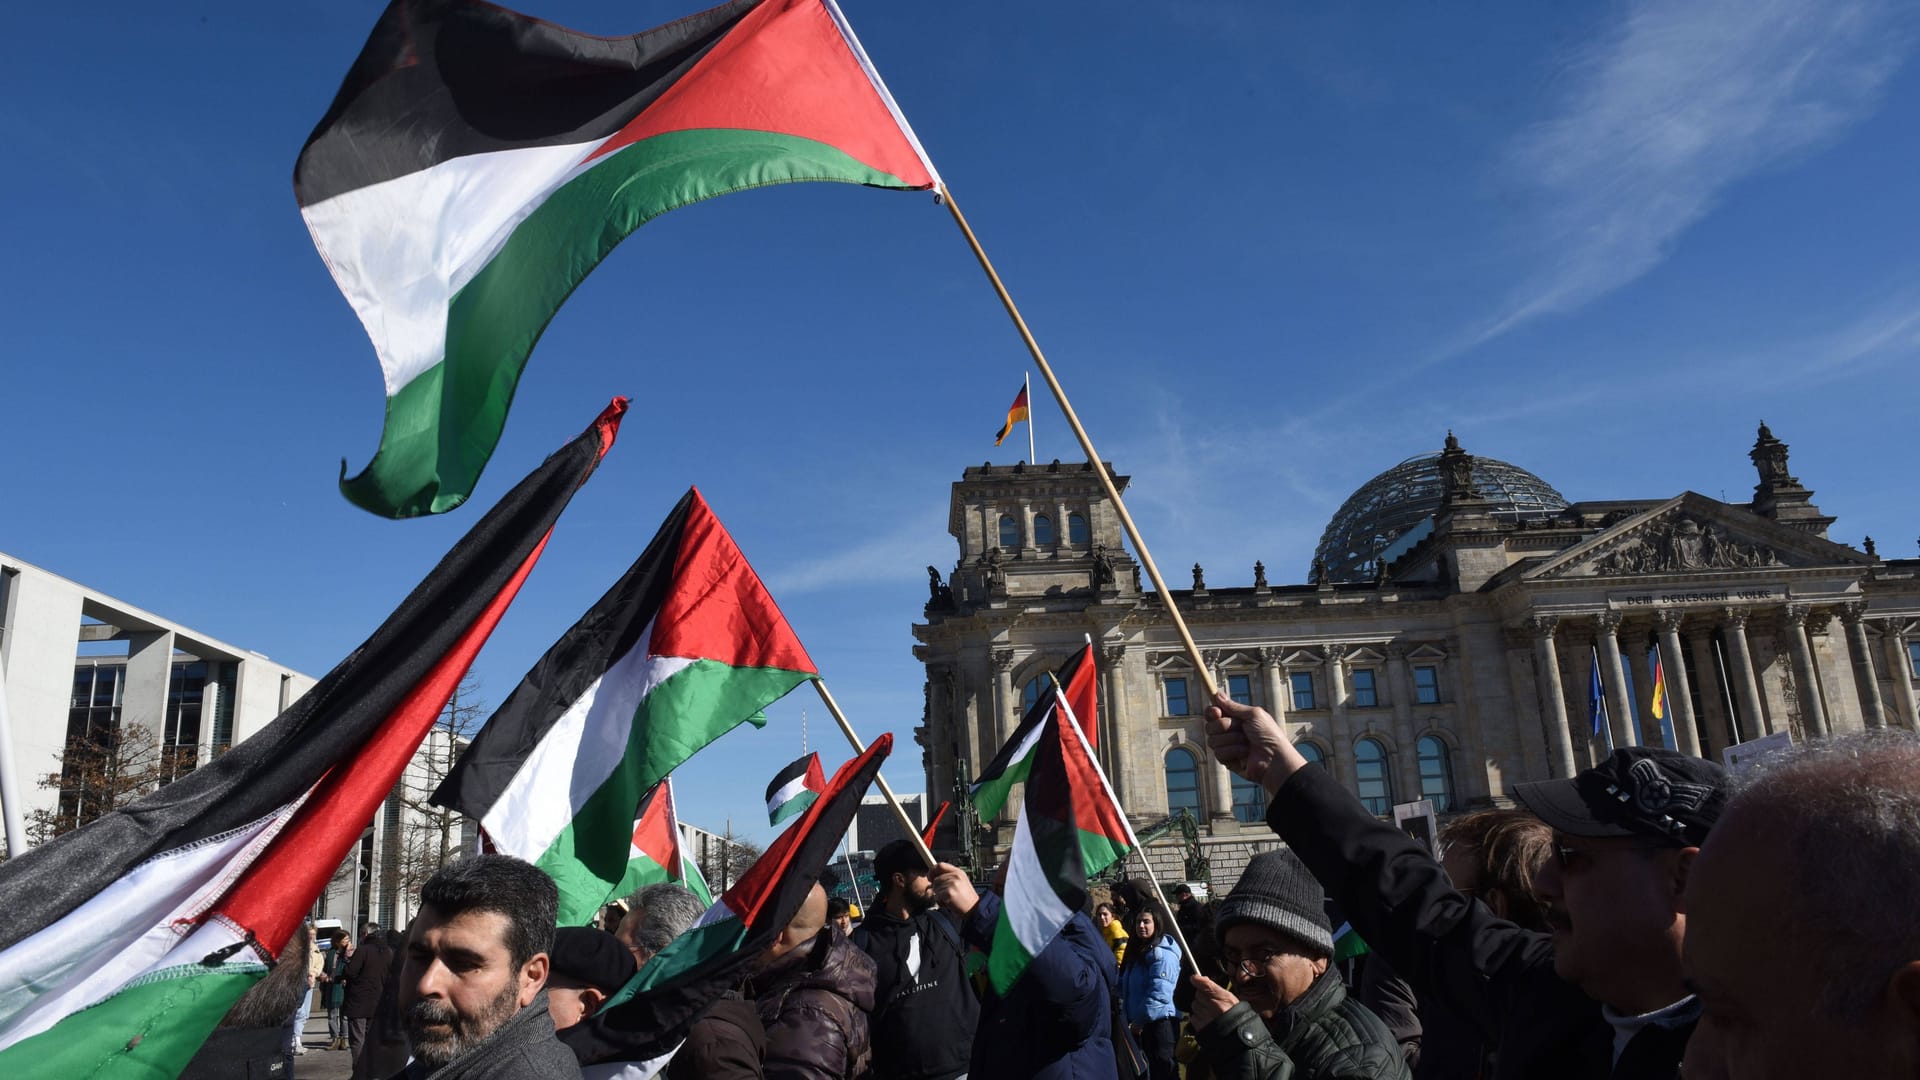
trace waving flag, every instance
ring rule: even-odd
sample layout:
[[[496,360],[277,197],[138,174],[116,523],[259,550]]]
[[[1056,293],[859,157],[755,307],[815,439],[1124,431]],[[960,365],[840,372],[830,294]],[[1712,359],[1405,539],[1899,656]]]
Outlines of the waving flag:
[[[801,757],[782,769],[769,784],[766,793],[766,802],[771,826],[776,826],[803,811],[817,799],[826,784],[817,751]]]
[[[443,512],[463,503],[498,441],[514,391],[533,346],[568,295],[630,232],[662,213],[715,196],[789,181],[835,181],[907,190],[937,188],[939,177],[833,0],[738,0],[639,34],[611,39],[584,34],[477,0],[392,0],[297,160],[293,182],[303,217],[330,272],[373,339],[387,387],[386,418],[380,448],[362,474],[340,482],[345,497],[373,513],[394,517]]]
[[[664,882],[679,884],[693,893],[706,905],[713,902],[709,888],[697,865],[686,851],[673,797],[672,780],[668,776],[644,796],[631,839],[627,874],[611,894],[615,898],[629,895],[644,886]]]
[[[981,820],[992,820],[1004,807],[1013,785],[1026,779],[1034,751],[1046,723],[1055,711],[1055,692],[1051,680],[1040,693],[1006,743],[984,769],[973,785],[973,800]],[[1090,641],[1054,673],[1058,685],[1064,687],[1073,713],[1090,724],[1097,715],[1097,676]],[[1097,749],[1096,733],[1090,728],[1082,731],[1090,748]]]
[[[625,402],[619,399],[592,427],[510,491],[450,552],[369,638],[275,721],[219,757],[128,807],[0,866],[0,1060],[0,1077],[150,1077],[177,1075],[240,994],[263,975],[384,800],[539,556],[556,519],[614,439]]]
[[[615,894],[629,869],[633,828],[642,795],[697,751],[741,723],[765,724],[763,710],[817,671],[771,596],[696,488],[682,498],[641,556],[602,598],[548,650],[482,729],[430,801],[478,819],[498,850],[532,861],[553,876],[560,889],[560,924],[585,925]]]
[[[883,733],[862,754],[843,765],[827,783],[823,794],[791,825],[691,929],[651,959],[622,990],[590,1018],[560,1034],[584,1064],[655,1061],[678,1046],[691,1022],[714,1000],[737,984],[794,916],[828,864],[892,746],[892,735]]]
[[[1030,423],[1030,412],[1028,390],[1024,384],[1009,408],[1004,424],[996,435],[995,446],[999,446],[1011,432],[1016,423],[1025,421]]]
[[[997,993],[1003,995],[1077,911],[1087,908],[1087,881],[1139,846],[1098,765],[1069,704],[1062,704],[1040,726],[1024,791],[1024,803],[1008,858],[1008,873],[988,958],[989,978]]]
[[[1592,736],[1598,737],[1609,731],[1608,711],[1600,671],[1600,663],[1595,650],[1591,669],[1590,692],[1590,726]]]

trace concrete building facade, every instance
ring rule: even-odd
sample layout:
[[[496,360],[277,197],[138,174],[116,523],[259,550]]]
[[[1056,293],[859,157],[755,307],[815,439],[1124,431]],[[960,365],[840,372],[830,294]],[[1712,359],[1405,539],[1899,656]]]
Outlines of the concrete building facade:
[[[1514,783],[1575,773],[1617,746],[1653,742],[1716,758],[1726,746],[1778,731],[1800,739],[1877,726],[1920,726],[1920,559],[1889,559],[1827,539],[1831,522],[1787,467],[1787,447],[1763,426],[1750,455],[1760,479],[1750,503],[1727,503],[1687,491],[1645,500],[1571,503],[1526,470],[1466,453],[1449,433],[1444,451],[1405,462],[1361,488],[1330,524],[1304,584],[1272,584],[1256,562],[1250,584],[1213,585],[1195,564],[1190,589],[1173,590],[1218,687],[1281,717],[1300,746],[1384,817],[1395,803],[1431,798],[1442,815],[1507,802]],[[1250,855],[1270,844],[1262,791],[1230,774],[1205,748],[1203,685],[1168,620],[1163,597],[1144,589],[1114,512],[1089,465],[971,466],[952,490],[949,527],[960,556],[947,575],[930,566],[930,598],[914,633],[927,676],[922,744],[929,798],[947,798],[1009,735],[1046,675],[1091,638],[1100,668],[1099,752],[1119,799],[1137,827],[1184,808],[1200,820],[1217,887],[1229,885]],[[1609,723],[1598,735],[1590,729],[1590,686],[1597,665]],[[1011,817],[986,824],[987,859],[997,861],[1011,837]],[[1656,667],[1663,673],[1669,704],[1664,721],[1651,715]],[[1179,851],[1170,844],[1152,855],[1178,875]]]

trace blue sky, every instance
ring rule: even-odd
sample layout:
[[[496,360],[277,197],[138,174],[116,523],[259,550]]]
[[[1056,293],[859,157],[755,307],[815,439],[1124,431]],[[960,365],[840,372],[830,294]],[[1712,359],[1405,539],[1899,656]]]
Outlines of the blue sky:
[[[1135,479],[1129,504],[1168,574],[1200,561],[1214,586],[1248,582],[1259,558],[1276,581],[1300,581],[1326,518],[1365,479],[1456,431],[1467,449],[1527,466],[1575,500],[1700,493],[1750,498],[1753,429],[1765,418],[1846,543],[1874,535],[1884,556],[1915,555],[1914,416],[1920,401],[1920,128],[1914,9],[1876,0],[1451,5],[847,3],[847,13],[1022,306],[1103,454]],[[617,448],[581,496],[478,666],[493,702],[627,565],[687,484],[698,484],[772,587],[856,726],[900,738],[894,786],[917,791],[921,670],[909,654],[930,563],[949,569],[948,489],[965,465],[1023,456],[990,440],[1028,364],[1020,344],[946,214],[927,196],[803,184],[727,197],[668,215],[637,232],[575,295],[536,350],[499,449],[470,506],[435,520],[388,523],[353,509],[333,488],[342,457],[357,471],[378,445],[383,394],[372,348],[311,247],[290,192],[291,164],[381,9],[370,0],[275,4],[39,5],[15,14],[0,53],[6,257],[0,259],[0,448],[8,477],[0,549],[319,675],[357,644],[492,500],[621,393],[637,404]],[[800,747],[800,707],[830,764],[847,756],[812,697],[798,693],[685,768],[680,798],[688,820],[765,837],[761,787]],[[694,10],[664,1],[547,0],[525,11],[594,33],[634,32]],[[1040,402],[1039,457],[1080,457],[1051,402]]]

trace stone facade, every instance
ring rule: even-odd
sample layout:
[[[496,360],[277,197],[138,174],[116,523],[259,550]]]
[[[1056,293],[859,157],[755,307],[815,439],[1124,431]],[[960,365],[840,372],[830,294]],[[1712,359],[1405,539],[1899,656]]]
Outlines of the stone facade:
[[[1376,807],[1432,797],[1444,813],[1506,803],[1515,782],[1570,775],[1618,745],[1658,741],[1715,758],[1729,745],[1781,730],[1797,739],[1878,726],[1917,727],[1913,647],[1920,639],[1920,560],[1888,560],[1826,539],[1831,522],[1787,468],[1787,447],[1763,426],[1751,454],[1760,478],[1751,503],[1729,504],[1691,492],[1645,501],[1577,502],[1556,513],[1517,517],[1475,485],[1472,458],[1451,439],[1436,461],[1446,489],[1433,514],[1398,538],[1385,536],[1364,580],[1332,580],[1319,559],[1306,584],[1270,584],[1257,564],[1250,585],[1225,585],[1193,567],[1194,588],[1172,590],[1216,683],[1283,718],[1294,737]],[[969,467],[952,491],[949,527],[960,556],[947,574],[932,567],[925,621],[912,627],[927,674],[925,723],[917,730],[930,798],[949,798],[1018,724],[1029,687],[1091,639],[1099,663],[1099,753],[1122,805],[1138,827],[1165,818],[1171,802],[1193,806],[1219,888],[1272,836],[1259,820],[1259,796],[1207,754],[1201,717],[1205,694],[1157,593],[1144,590],[1114,509],[1089,464]],[[1011,838],[1011,817],[983,824],[981,861],[996,862]],[[1590,734],[1589,687],[1598,664],[1611,729]],[[1651,717],[1656,657],[1668,685],[1668,722]],[[1150,853],[1178,876],[1182,849],[1167,843]]]

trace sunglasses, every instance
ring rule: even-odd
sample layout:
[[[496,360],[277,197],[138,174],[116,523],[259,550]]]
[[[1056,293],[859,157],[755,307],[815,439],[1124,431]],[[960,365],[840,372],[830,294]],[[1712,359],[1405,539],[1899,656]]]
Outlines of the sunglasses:
[[[1613,844],[1591,847],[1581,847],[1568,844],[1556,838],[1551,845],[1554,857],[1560,870],[1566,872],[1583,867],[1594,854],[1612,851],[1634,851],[1667,849],[1672,845],[1654,841],[1647,841],[1628,844]]]

